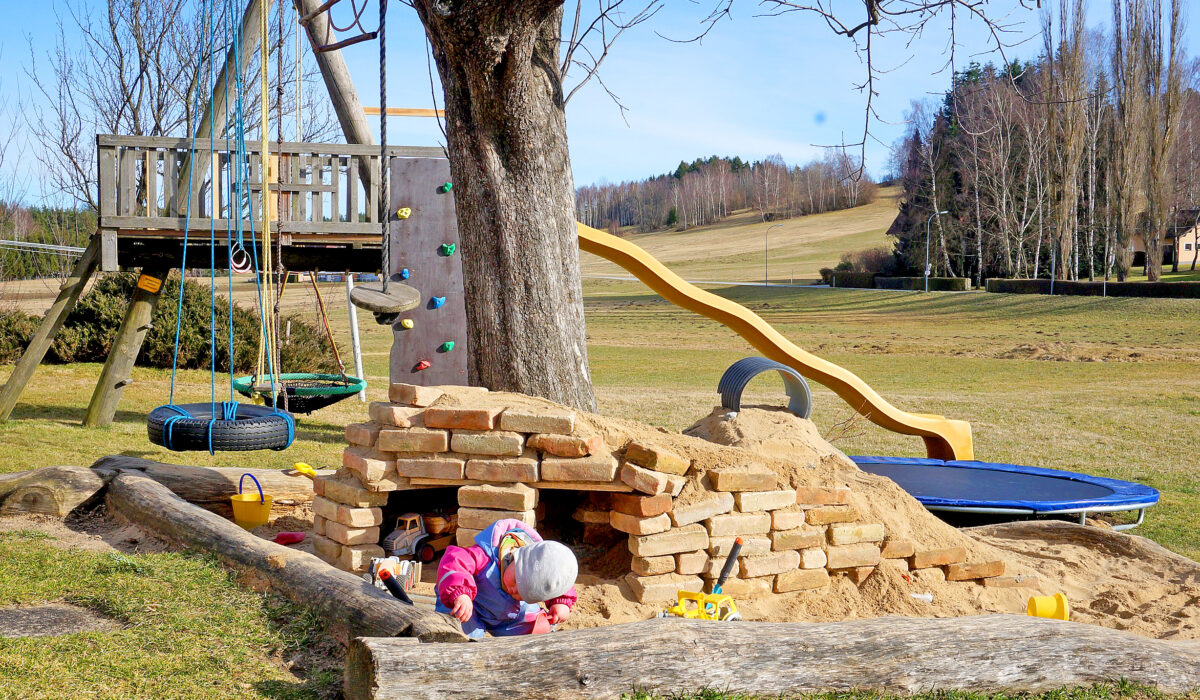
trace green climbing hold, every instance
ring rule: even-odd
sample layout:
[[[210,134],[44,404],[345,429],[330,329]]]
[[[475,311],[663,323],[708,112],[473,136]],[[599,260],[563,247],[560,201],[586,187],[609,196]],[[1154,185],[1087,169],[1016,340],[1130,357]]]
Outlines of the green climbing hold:
[[[456,251],[456,243],[443,243],[440,247],[440,251],[441,255],[448,257],[453,255]]]
[[[441,344],[440,349],[441,352],[448,352],[452,350],[455,346],[455,341],[446,341]]]
[[[450,182],[446,182],[438,187],[438,193],[443,194],[450,192],[454,185]]]

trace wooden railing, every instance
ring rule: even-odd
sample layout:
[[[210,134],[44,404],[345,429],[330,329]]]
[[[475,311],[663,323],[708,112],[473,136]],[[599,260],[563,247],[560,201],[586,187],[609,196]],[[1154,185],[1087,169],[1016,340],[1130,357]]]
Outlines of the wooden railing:
[[[182,236],[185,229],[205,236],[211,228],[223,233],[242,218],[244,231],[262,228],[262,173],[259,142],[246,143],[242,154],[235,153],[233,141],[200,139],[174,138],[101,135],[97,136],[100,230],[117,236],[173,238]],[[267,178],[273,232],[280,234],[284,244],[347,242],[359,236],[379,237],[379,147],[327,143],[271,142]],[[246,169],[251,194],[249,205],[233,201],[230,184],[239,165]],[[394,147],[387,149],[390,157],[444,157],[440,147]]]

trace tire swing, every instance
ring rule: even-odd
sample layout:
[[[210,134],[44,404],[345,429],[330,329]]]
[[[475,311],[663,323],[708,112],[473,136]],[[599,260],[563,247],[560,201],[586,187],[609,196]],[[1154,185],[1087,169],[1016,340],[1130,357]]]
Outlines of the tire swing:
[[[236,378],[233,382],[233,388],[244,396],[253,398],[258,402],[291,412],[309,414],[366,390],[367,382],[363,379],[347,375],[328,321],[324,303],[316,281],[317,272],[313,271],[309,276],[315,296],[320,317],[335,360],[340,373],[284,373],[277,376],[265,375],[254,375]],[[282,388],[282,392],[276,394],[271,404],[272,387],[276,385]],[[285,285],[286,281],[281,283],[280,296]]]
[[[234,400],[233,377],[234,340],[233,313],[233,264],[225,264],[229,294],[227,334],[230,388],[227,400],[217,401],[216,249],[218,244],[216,220],[222,214],[227,222],[224,233],[227,260],[242,267],[248,257],[255,276],[260,312],[260,331],[264,338],[273,338],[265,313],[264,285],[270,297],[271,276],[261,276],[254,227],[255,209],[250,188],[242,106],[242,69],[239,58],[235,58],[234,111],[226,116],[226,124],[233,124],[235,149],[229,159],[229,177],[210,186],[223,186],[223,197],[212,196],[210,202],[228,202],[228,211],[209,210],[210,346],[210,389],[208,402],[175,404],[175,396],[183,302],[184,281],[181,277],[176,313],[176,328],[169,399],[167,404],[155,408],[147,417],[147,431],[150,442],[174,451],[206,450],[211,454],[217,451],[282,450],[290,446],[295,436],[295,424],[292,415],[275,407],[239,403]],[[186,273],[189,232],[192,212],[196,139],[192,136],[187,162],[188,184],[180,269]],[[213,76],[213,57],[217,49],[212,26],[206,21],[208,75]],[[270,242],[269,220],[264,216],[262,249],[269,268]],[[267,172],[266,118],[264,113],[262,160],[262,173]],[[250,220],[250,246],[244,246],[243,221]],[[200,95],[205,92],[197,86],[195,112],[201,113]],[[215,152],[215,140],[210,122],[209,152]],[[204,2],[208,17],[214,17],[212,0]],[[275,353],[268,352],[266,360],[270,368],[277,359]],[[266,63],[264,59],[261,74],[264,92]],[[273,382],[270,396],[276,398],[277,392]],[[225,44],[229,44],[230,36],[224,36]],[[231,30],[226,22],[226,35]]]

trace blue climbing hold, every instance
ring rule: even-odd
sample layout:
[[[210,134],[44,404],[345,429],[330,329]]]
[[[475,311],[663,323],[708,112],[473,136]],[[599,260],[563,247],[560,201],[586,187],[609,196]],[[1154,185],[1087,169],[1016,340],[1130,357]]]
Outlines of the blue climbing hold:
[[[406,280],[410,278],[411,274],[409,268],[403,268],[399,274],[401,280]]]
[[[436,309],[442,307],[446,301],[446,296],[436,296],[431,298],[430,302],[432,307]]]

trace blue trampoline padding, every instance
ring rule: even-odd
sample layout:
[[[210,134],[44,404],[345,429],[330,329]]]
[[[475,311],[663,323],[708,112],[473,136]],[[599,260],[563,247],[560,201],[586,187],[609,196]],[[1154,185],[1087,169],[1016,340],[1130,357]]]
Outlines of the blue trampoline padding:
[[[1159,493],[1156,489],[1131,482],[1039,467],[975,461],[947,461],[920,458],[853,456],[852,460],[864,471],[890,478],[927,507],[1012,509],[1045,513],[1098,509],[1107,510],[1149,508],[1159,501]]]

